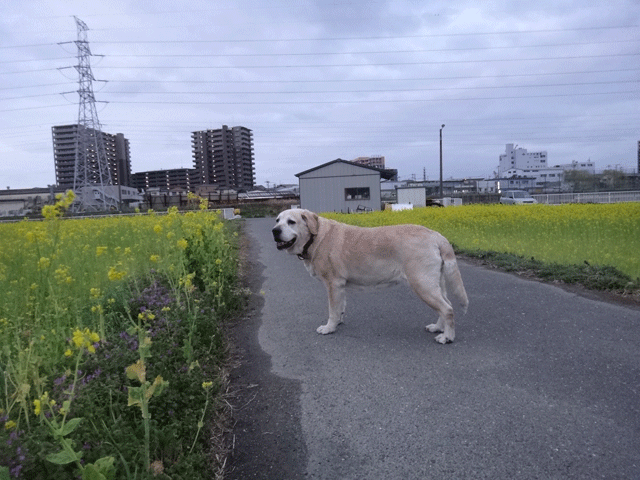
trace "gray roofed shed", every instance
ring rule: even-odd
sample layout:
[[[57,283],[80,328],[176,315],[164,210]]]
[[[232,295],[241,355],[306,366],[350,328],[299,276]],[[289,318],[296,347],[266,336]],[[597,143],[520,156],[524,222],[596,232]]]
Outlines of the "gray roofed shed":
[[[381,178],[388,179],[392,177],[394,173],[376,168],[360,165],[341,159],[337,159],[295,175],[299,178],[301,207],[316,212],[354,212],[361,209],[381,210],[381,195],[380,182]]]

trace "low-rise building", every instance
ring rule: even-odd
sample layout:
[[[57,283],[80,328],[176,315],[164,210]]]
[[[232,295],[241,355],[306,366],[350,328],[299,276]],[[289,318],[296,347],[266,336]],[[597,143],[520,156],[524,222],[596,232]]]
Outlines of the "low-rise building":
[[[337,159],[296,174],[299,179],[300,197],[300,207],[317,212],[342,212],[346,213],[365,210],[381,210],[381,179],[390,179],[392,174],[385,170],[355,164],[352,162],[341,159]]]

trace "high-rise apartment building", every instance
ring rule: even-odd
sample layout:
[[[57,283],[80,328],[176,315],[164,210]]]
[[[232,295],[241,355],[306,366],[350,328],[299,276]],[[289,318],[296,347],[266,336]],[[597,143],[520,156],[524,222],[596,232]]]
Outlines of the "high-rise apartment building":
[[[381,169],[385,169],[385,156],[371,156],[369,157],[359,157],[351,161],[354,163],[365,166],[368,166]]]
[[[76,156],[76,142],[78,135],[78,124],[58,126],[52,127],[53,148],[57,186],[61,188],[73,188]],[[131,166],[129,140],[125,138],[123,134],[119,133],[115,135],[100,131],[104,145],[109,166],[112,183],[116,185],[131,186]],[[88,152],[87,158],[96,158],[96,152]],[[95,165],[96,173],[95,177],[97,178],[97,161]]]
[[[140,190],[146,191],[152,188],[156,188],[162,191],[167,191],[175,189],[181,189],[187,191],[193,191],[198,179],[196,171],[192,169],[179,168],[181,169],[175,169],[151,171],[137,172],[132,174],[132,179],[131,186]]]
[[[194,165],[197,175],[197,179],[200,184],[215,185],[221,189],[252,190],[255,183],[255,170],[253,152],[252,131],[247,128],[240,126],[230,128],[224,124],[221,129],[197,131],[192,133],[192,146]]]

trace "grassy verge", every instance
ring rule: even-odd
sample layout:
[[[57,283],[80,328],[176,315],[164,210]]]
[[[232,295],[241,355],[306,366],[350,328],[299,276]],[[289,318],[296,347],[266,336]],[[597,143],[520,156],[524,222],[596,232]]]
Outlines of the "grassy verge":
[[[559,282],[571,285],[579,285],[592,290],[606,291],[630,297],[640,297],[640,281],[632,278],[628,275],[611,266],[593,266],[586,263],[579,265],[567,265],[552,263],[547,263],[537,260],[533,257],[528,258],[514,254],[486,251],[465,250],[456,248],[456,251],[464,257],[507,271],[526,275],[550,282]]]

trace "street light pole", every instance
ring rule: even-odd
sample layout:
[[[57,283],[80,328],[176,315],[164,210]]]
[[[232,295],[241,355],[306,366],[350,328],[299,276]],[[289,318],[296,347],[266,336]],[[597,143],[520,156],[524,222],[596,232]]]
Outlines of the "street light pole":
[[[443,170],[442,151],[442,131],[446,124],[442,124],[440,130],[440,197],[442,200],[443,196]]]

